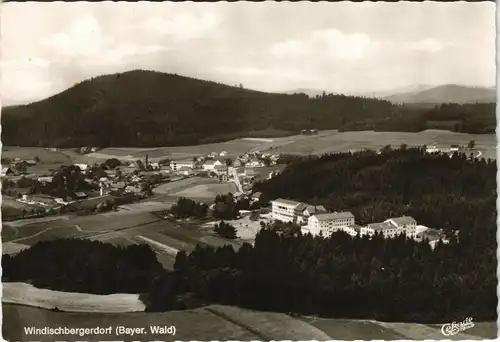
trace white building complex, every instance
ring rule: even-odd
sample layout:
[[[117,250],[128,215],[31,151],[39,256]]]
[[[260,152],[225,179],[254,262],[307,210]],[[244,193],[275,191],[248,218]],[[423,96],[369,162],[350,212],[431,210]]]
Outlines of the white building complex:
[[[355,220],[354,215],[350,212],[332,212],[334,213],[329,213],[314,215],[308,218],[308,222],[307,229],[309,233],[315,236],[317,235],[328,236],[335,232],[345,230],[344,228],[346,228],[355,224]]]
[[[286,222],[300,223],[301,219],[299,219],[300,213],[304,210],[306,206],[302,203],[291,200],[283,199],[278,199],[272,202],[272,217],[274,220],[278,220]]]
[[[417,224],[416,220],[414,218],[407,216],[402,216],[404,217],[392,218],[380,223],[376,223],[368,224],[367,226],[360,229],[360,235],[373,235],[376,233],[380,233],[387,238],[391,238],[403,234],[410,238],[416,238],[417,232],[416,230]]]
[[[284,199],[278,199],[272,202],[272,219],[287,222],[291,222],[301,225],[301,231],[305,234],[310,234],[316,236],[321,235],[325,237],[330,236],[333,232],[343,231],[353,236],[360,236],[367,235],[372,236],[377,233],[381,234],[386,238],[390,238],[404,234],[409,238],[417,239],[417,235],[421,231],[417,231],[417,222],[413,217],[406,216],[391,218],[379,223],[372,223],[365,226],[360,226],[355,224],[355,217],[350,211],[329,213],[324,206],[314,206],[292,200]]]

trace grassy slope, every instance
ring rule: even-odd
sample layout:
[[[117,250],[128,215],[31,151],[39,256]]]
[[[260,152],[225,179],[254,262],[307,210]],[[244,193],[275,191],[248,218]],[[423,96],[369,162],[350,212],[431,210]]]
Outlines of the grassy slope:
[[[147,329],[152,325],[174,325],[176,329],[176,336],[161,336],[149,334],[141,336],[141,340],[159,339],[163,341],[184,340],[345,340],[360,340],[445,339],[440,333],[440,327],[433,327],[402,323],[390,324],[367,321],[336,319],[322,319],[313,321],[307,318],[296,319],[283,314],[253,311],[234,307],[216,305],[190,310],[159,313],[136,313],[98,314],[57,312],[25,306],[3,304],[4,321],[3,328],[4,337],[13,340],[28,341],[27,337],[22,334],[23,327],[33,325],[37,327],[51,326],[84,327],[106,327],[110,326],[143,327]],[[452,340],[496,338],[496,323],[476,323],[476,327],[451,338]],[[85,336],[84,340],[113,340],[117,335],[109,336]],[[53,337],[36,336],[30,339],[53,341]],[[71,336],[60,336],[60,340],[76,340]],[[123,335],[119,339],[124,340]]]

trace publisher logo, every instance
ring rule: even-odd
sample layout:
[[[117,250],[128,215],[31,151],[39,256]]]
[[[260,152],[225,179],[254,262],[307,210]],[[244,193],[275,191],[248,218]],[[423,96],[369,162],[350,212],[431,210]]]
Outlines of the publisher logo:
[[[469,317],[466,318],[466,319],[460,322],[455,321],[451,323],[444,324],[441,329],[442,334],[445,336],[451,336],[456,335],[461,332],[474,327],[473,318]]]

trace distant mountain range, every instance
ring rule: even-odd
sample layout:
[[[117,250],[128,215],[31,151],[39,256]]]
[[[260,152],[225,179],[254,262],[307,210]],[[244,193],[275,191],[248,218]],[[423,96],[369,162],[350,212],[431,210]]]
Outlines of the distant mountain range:
[[[430,103],[434,104],[447,103],[465,104],[472,103],[492,103],[496,102],[496,88],[475,87],[456,85],[444,85],[436,87],[425,88],[413,91],[404,92],[383,97],[382,98],[396,104],[409,103],[407,104],[422,103]]]
[[[64,147],[91,146],[130,146],[143,147],[192,145],[229,140],[244,137],[265,137],[294,134],[308,128],[350,130],[371,130],[418,131],[430,128],[428,122],[462,132],[487,133],[496,127],[495,105],[470,105],[466,108],[447,107],[445,111],[438,109],[428,115],[429,107],[405,108],[385,100],[332,94],[316,99],[311,99],[305,96],[261,92],[183,76],[143,70],[136,70],[123,73],[99,76],[82,82],[58,94],[31,104],[1,108],[2,142],[8,146],[41,146]],[[299,89],[292,93],[308,93],[313,96],[324,91]],[[449,121],[450,125],[443,125],[442,121]]]
[[[449,85],[435,86],[422,84],[418,84],[385,91],[357,93],[347,93],[346,95],[363,97],[368,98],[376,98],[386,100],[396,104],[430,104],[453,103],[459,104],[478,103],[492,103],[496,102],[496,89],[493,87],[477,87],[458,85]],[[304,88],[282,92],[286,94],[294,94],[303,93],[311,97],[332,92],[321,90]]]

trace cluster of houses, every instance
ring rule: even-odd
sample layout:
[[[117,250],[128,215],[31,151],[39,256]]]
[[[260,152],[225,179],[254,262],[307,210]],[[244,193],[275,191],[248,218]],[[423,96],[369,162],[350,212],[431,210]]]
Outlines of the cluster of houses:
[[[301,231],[305,234],[328,237],[335,232],[342,231],[354,236],[372,236],[377,233],[381,234],[386,238],[392,238],[397,236],[403,234],[410,238],[420,241],[424,239],[428,239],[432,245],[441,239],[446,242],[445,236],[441,231],[418,225],[414,218],[407,216],[391,218],[379,223],[372,223],[365,226],[360,226],[356,224],[354,215],[350,212],[329,212],[323,205],[315,206],[286,199],[277,199],[272,202],[272,211],[271,215],[272,219],[284,222],[291,222],[301,225]]]
[[[19,158],[15,158],[14,160],[9,163],[9,166],[2,166],[1,172],[1,176],[4,177],[8,175],[17,175],[24,174],[27,172],[28,168],[36,165],[37,164],[37,160],[33,159],[29,159],[23,160]]]

